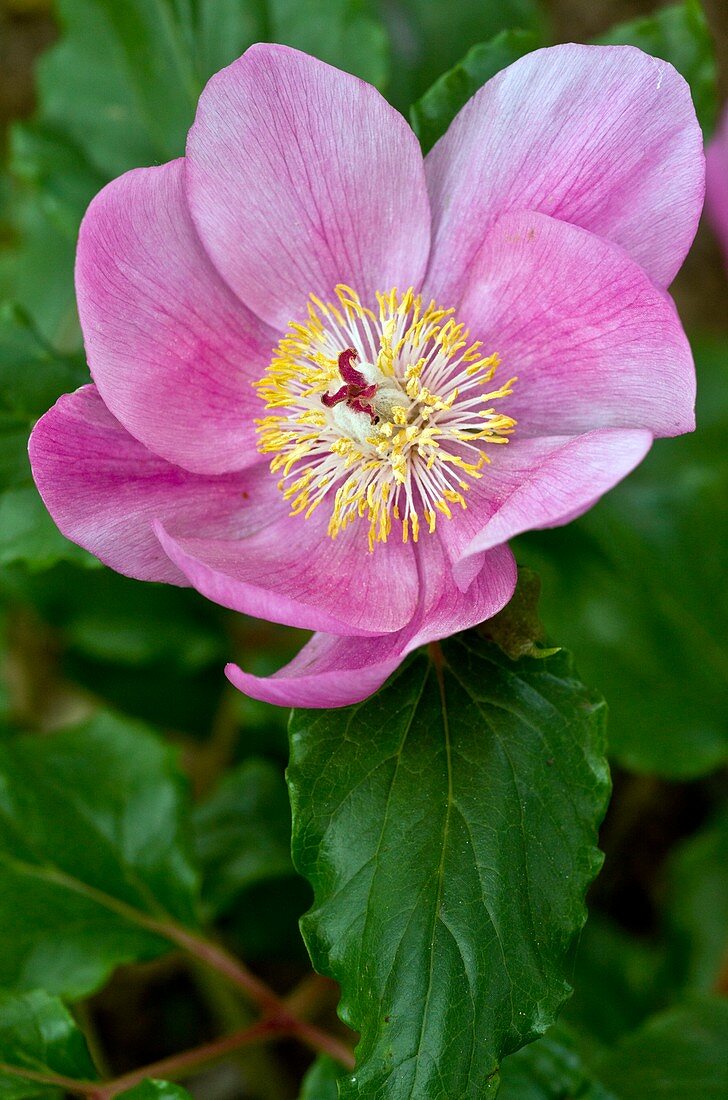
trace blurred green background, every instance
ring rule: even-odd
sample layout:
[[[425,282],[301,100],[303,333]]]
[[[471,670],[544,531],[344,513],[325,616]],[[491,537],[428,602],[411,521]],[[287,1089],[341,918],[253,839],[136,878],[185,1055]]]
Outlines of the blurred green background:
[[[224,612],[193,592],[136,583],[109,571],[57,533],[32,485],[25,451],[29,428],[59,395],[88,379],[73,299],[72,273],[76,231],[85,206],[104,182],[127,169],[179,156],[204,80],[258,39],[283,40],[375,82],[403,113],[473,46],[508,28],[529,32],[531,45],[602,38],[635,42],[674,61],[689,78],[704,126],[712,127],[728,74],[728,4],[705,0],[706,29],[698,3],[670,7],[645,0],[450,2],[443,0],[267,0],[0,0],[0,302],[0,740],[22,729],[42,736],[105,711],[143,723],[179,749],[199,808],[190,826],[210,883],[209,910],[226,936],[276,987],[287,988],[308,970],[296,920],[309,904],[309,889],[289,867],[283,774],[287,753],[285,712],[245,699],[228,686],[221,669],[230,658],[260,673],[281,665],[300,644],[296,633]],[[728,991],[728,818],[724,769],[728,758],[725,548],[728,490],[728,283],[716,242],[705,224],[673,291],[694,348],[699,378],[698,430],[693,437],[658,442],[642,467],[577,524],[517,540],[517,557],[542,575],[542,616],[549,636],[573,651],[583,679],[606,695],[616,793],[601,835],[607,863],[592,892],[591,916],[574,959],[575,997],[566,1012],[593,1044],[608,1044],[686,992]],[[123,968],[79,1010],[113,1072],[120,1072],[203,1040],[236,1022],[236,1007],[173,956],[142,966]],[[278,1060],[262,1050],[205,1075],[198,1096],[294,1097],[307,1056],[287,1045]]]

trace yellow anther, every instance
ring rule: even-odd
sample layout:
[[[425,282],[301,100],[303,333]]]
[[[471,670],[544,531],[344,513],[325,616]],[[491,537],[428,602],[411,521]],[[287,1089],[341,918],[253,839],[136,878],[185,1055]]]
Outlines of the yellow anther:
[[[422,299],[412,288],[378,293],[373,311],[350,286],[338,284],[332,303],[311,295],[304,322],[294,321],[276,348],[265,376],[255,387],[269,413],[256,421],[261,452],[271,456],[271,471],[279,473],[279,489],[294,515],[310,516],[324,501],[331,511],[327,532],[334,539],[355,522],[367,523],[369,550],[388,539],[394,521],[401,523],[403,541],[417,542],[423,529],[434,533],[439,515],[452,519],[452,506],[468,507],[464,496],[490,459],[484,449],[492,443],[507,443],[516,421],[491,406],[511,394],[515,378],[491,392],[484,392],[499,363],[498,355],[483,356],[481,341],[472,341],[466,327],[457,321],[453,310]],[[375,394],[358,405],[346,386],[334,405],[322,404],[322,396],[342,390],[339,354],[348,346],[358,350],[357,368]]]

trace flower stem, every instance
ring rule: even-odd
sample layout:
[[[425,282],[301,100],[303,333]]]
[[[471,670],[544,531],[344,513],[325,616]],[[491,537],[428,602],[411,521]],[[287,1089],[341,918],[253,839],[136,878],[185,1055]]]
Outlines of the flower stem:
[[[245,993],[247,997],[257,1005],[263,1015],[261,1023],[297,1038],[315,1051],[325,1053],[349,1069],[354,1068],[354,1057],[350,1048],[331,1034],[301,1019],[289,1004],[246,968],[243,963],[219,945],[175,924],[160,925],[160,931],[170,940],[199,960],[220,973]]]
[[[58,1088],[89,1100],[110,1100],[148,1079],[174,1080],[185,1077],[200,1068],[250,1044],[267,1041],[286,1035],[296,1036],[315,1049],[353,1068],[353,1058],[350,1050],[336,1038],[300,1020],[286,1016],[282,1018],[270,1017],[264,1018],[247,1027],[195,1048],[166,1058],[108,1081],[102,1082],[75,1080],[61,1075],[47,1074],[19,1067],[0,1064],[0,1073]]]
[[[248,1027],[208,1043],[176,1055],[171,1056],[97,1086],[97,1090],[93,1095],[92,1100],[111,1100],[119,1094],[132,1088],[149,1078],[161,1080],[176,1080],[247,1045],[272,1039],[284,1032],[276,1026],[274,1021],[261,1020]]]

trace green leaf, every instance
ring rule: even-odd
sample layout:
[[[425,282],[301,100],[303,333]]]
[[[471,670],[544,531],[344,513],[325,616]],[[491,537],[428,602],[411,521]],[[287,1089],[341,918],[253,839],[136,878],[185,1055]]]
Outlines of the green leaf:
[[[86,155],[62,130],[38,122],[34,123],[16,123],[10,131],[11,143],[9,158],[14,176],[28,187],[43,213],[66,237],[75,238],[80,220],[89,202],[106,181],[105,177],[93,167]]]
[[[81,574],[70,566],[60,565],[55,570],[31,576],[24,572],[0,575],[0,593],[33,606],[47,623],[63,633],[63,649],[93,660],[131,666],[172,664],[187,672],[214,666],[218,672],[229,648],[218,609],[191,590],[155,583],[143,584],[107,569]]]
[[[599,912],[593,912],[579,939],[571,980],[575,991],[563,1014],[563,1018],[593,1042],[610,1045],[637,1027],[651,1014],[663,1006],[669,991],[665,971],[665,952],[650,939],[631,935]]]
[[[226,911],[243,890],[259,883],[293,874],[290,853],[290,812],[287,794],[281,773],[273,764],[264,760],[248,760],[226,776],[207,800],[195,808],[192,823],[196,855],[203,872],[202,898],[205,904],[216,914]]]
[[[566,1100],[570,1098],[581,1100],[616,1100],[594,1080],[592,1071],[585,1062],[580,1045],[574,1033],[562,1024],[557,1024],[542,1038],[524,1048],[504,1061],[501,1071],[501,1087],[498,1093],[498,1100]]]
[[[190,13],[185,30],[191,49],[194,54],[199,78],[203,83],[216,72],[225,67],[242,54],[252,43],[266,40],[268,17],[265,3],[260,0],[197,0],[189,6]]]
[[[505,30],[488,42],[475,45],[459,63],[440,77],[410,109],[410,120],[413,128],[420,140],[424,152],[428,151],[445,132],[455,116],[480,87],[498,72],[538,46],[540,38],[533,32],[514,30]]]
[[[685,2],[662,9],[649,16],[616,26],[596,41],[603,44],[626,44],[635,46],[654,56],[670,62],[685,78],[690,86],[697,114],[706,138],[710,137],[714,127],[717,111],[717,72],[713,40],[700,0],[685,0]]]
[[[542,616],[549,632],[578,654],[581,673],[604,694],[610,707],[609,740],[611,753],[628,769],[684,779],[707,773],[728,760],[728,728],[725,723],[728,652],[725,624],[728,617],[728,596],[723,563],[728,527],[728,453],[724,444],[728,423],[728,391],[725,386],[728,348],[723,338],[693,343],[698,373],[698,430],[692,435],[657,441],[644,463],[583,518],[562,529],[532,533],[516,541],[516,558],[537,570],[543,579]]]
[[[621,1100],[686,1100],[693,1097],[703,1100],[724,1100],[728,1093],[728,1001],[714,997],[671,1009],[650,1020],[642,1029],[626,1038],[597,1068],[600,1080]]]
[[[24,427],[26,438],[34,421],[45,412],[61,392],[74,389],[91,380],[83,355],[62,352],[53,347],[38,330],[28,313],[19,303],[6,301],[0,313],[0,415],[15,417],[18,424]]]
[[[383,27],[363,0],[242,0],[199,0],[193,5],[154,0],[58,0],[64,31],[61,41],[39,62],[38,73],[41,123],[71,140],[95,169],[108,179],[134,166],[156,163],[182,154],[201,88],[210,75],[240,56],[252,42],[267,39],[292,45],[380,85],[386,76],[387,40]]]
[[[161,929],[172,920],[194,925],[197,878],[191,865],[184,834],[185,789],[177,767],[175,753],[144,729],[103,715],[75,729],[47,737],[20,737],[0,744],[0,986],[21,990],[43,985],[49,992],[77,998],[99,987],[118,963],[154,957],[170,947]]]
[[[320,1055],[314,1062],[305,1076],[299,1100],[338,1100],[339,1095],[337,1082],[342,1073],[341,1067],[330,1058]]]
[[[610,789],[603,751],[604,704],[576,680],[568,654],[511,662],[499,648],[470,633],[443,643],[441,676],[424,655],[417,655],[379,694],[358,706],[328,713],[297,711],[292,716],[289,778],[294,820],[294,862],[315,888],[315,904],[301,925],[315,967],[342,983],[341,1019],[362,1034],[357,1071],[340,1085],[342,1098],[478,1100],[495,1092],[500,1059],[546,1030],[571,989],[564,977],[566,950],[585,918],[584,891],[602,862],[594,842]]]
[[[695,992],[707,992],[713,989],[726,959],[726,930],[728,926],[728,807],[723,806],[722,811],[708,827],[687,841],[676,850],[669,863],[666,908],[667,920],[682,987]]]
[[[16,994],[0,991],[0,1100],[24,1100],[35,1097],[62,1096],[58,1088],[33,1082],[21,1075],[24,1069],[35,1073],[91,1081],[99,1079],[92,1061],[83,1035],[61,1001],[41,990],[32,990],[22,994]],[[10,1072],[11,1067],[18,1072]]]
[[[158,1080],[150,1079],[141,1083],[130,1090],[118,1094],[119,1100],[192,1100],[191,1094],[184,1088],[176,1084]]]
[[[388,96],[403,111],[421,97],[438,78],[459,63],[467,50],[479,43],[488,42],[503,30],[518,29],[534,31],[543,41],[546,23],[538,0],[501,0],[497,3],[488,3],[481,0],[460,0],[456,3],[434,3],[430,0],[401,0],[397,5],[379,0],[379,7],[389,27],[392,43],[393,61]]]
[[[47,568],[61,560],[68,560],[95,568],[98,563],[84,550],[65,539],[58,530],[33,486],[24,486],[0,493],[0,566],[22,563],[36,569]]]
[[[365,0],[267,0],[271,39],[295,47],[356,75],[379,87],[385,83],[389,64],[389,48],[387,35],[381,22],[373,16],[370,4]]]
[[[37,73],[41,122],[66,135],[88,158],[91,165],[107,179],[131,167],[166,160],[183,153],[186,132],[192,120],[200,86],[171,5],[163,0],[127,0],[121,5],[112,0],[59,0],[59,12],[64,32],[59,43],[40,60]]]
[[[643,1027],[627,1036],[605,1056],[589,1051],[573,1032],[558,1024],[543,1038],[505,1061],[502,1070],[502,1086],[498,1096],[500,1100],[595,1100],[682,1100],[694,1097],[704,1100],[722,1100],[728,1093],[728,1003],[723,999],[712,997],[677,1006],[648,1020]]]

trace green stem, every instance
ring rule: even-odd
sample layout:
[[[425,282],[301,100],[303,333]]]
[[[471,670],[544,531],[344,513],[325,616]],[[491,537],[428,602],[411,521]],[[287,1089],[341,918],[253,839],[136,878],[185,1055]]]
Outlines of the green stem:
[[[109,1081],[97,1087],[93,1100],[110,1100],[150,1078],[160,1080],[174,1080],[188,1076],[199,1068],[216,1061],[247,1045],[272,1039],[286,1032],[273,1021],[261,1020],[246,1028],[188,1051],[167,1058]]]
[[[262,1019],[248,1027],[193,1049],[166,1058],[111,1080],[103,1082],[76,1080],[60,1075],[43,1073],[29,1069],[0,1064],[0,1073],[54,1087],[91,1100],[111,1100],[148,1079],[174,1080],[185,1077],[207,1064],[217,1061],[243,1047],[254,1043],[267,1041],[287,1035],[294,1035],[310,1045],[353,1068],[351,1052],[334,1038],[303,1022],[287,1017]]]
[[[26,872],[49,881],[57,882],[88,897],[132,923],[142,927],[182,949],[207,966],[223,975],[257,1006],[263,1018],[259,1026],[269,1029],[273,1026],[279,1031],[295,1037],[315,1051],[325,1053],[350,1070],[354,1065],[354,1058],[350,1048],[332,1035],[300,1019],[291,1012],[285,1001],[256,976],[238,959],[220,945],[180,925],[164,914],[158,917],[146,913],[55,868],[38,867],[22,864]]]
[[[268,986],[249,971],[241,962],[222,947],[191,932],[178,925],[160,922],[157,926],[159,933],[185,950],[194,957],[225,976],[232,983],[236,985],[258,1006],[264,1017],[262,1024],[276,1024],[279,1030],[297,1038],[315,1051],[327,1054],[348,1069],[353,1069],[355,1063],[351,1048],[327,1032],[299,1018],[291,1012],[285,1001],[274,993]]]
[[[0,1074],[34,1082],[51,1087],[55,1087],[80,1096],[87,1096],[97,1100],[100,1089],[104,1087],[102,1082],[96,1082],[72,1079],[62,1075],[48,1074],[3,1063],[0,1063]]]

